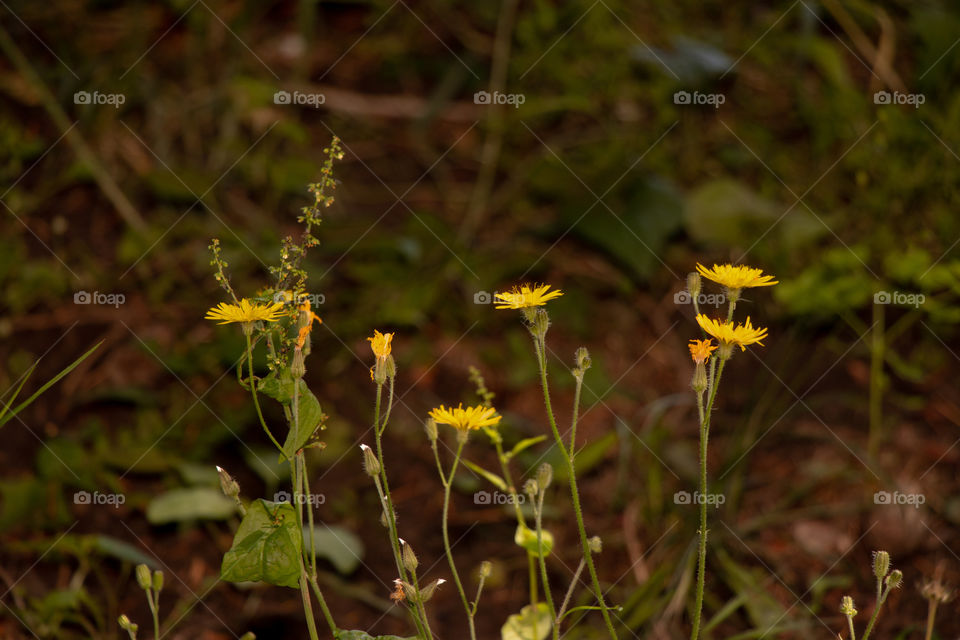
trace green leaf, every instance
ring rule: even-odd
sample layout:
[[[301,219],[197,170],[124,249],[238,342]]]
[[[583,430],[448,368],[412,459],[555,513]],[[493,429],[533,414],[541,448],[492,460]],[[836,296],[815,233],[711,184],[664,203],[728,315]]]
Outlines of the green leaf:
[[[196,487],[173,490],[162,494],[151,500],[147,507],[146,513],[148,521],[152,524],[162,524],[172,522],[206,519],[225,519],[233,515],[236,510],[236,503],[231,499],[227,497],[218,489],[210,487]]]
[[[283,445],[283,454],[288,458],[293,458],[298,450],[302,449],[319,426],[323,418],[323,414],[319,402],[301,378],[297,381],[299,394],[298,401],[299,408],[296,426],[292,424]],[[278,375],[275,371],[260,381],[258,388],[260,392],[288,406],[293,405],[294,381],[288,369]]]
[[[524,439],[519,442],[507,453],[506,458],[509,460],[528,448],[548,438],[545,434],[537,437],[528,438]]]
[[[314,541],[316,556],[330,561],[338,572],[345,575],[351,574],[360,565],[365,552],[363,543],[354,533],[342,527],[336,526],[319,525],[314,527]],[[310,541],[308,528],[304,528],[303,533],[303,544],[305,549],[309,550]]]
[[[302,542],[294,507],[288,503],[274,503],[259,499],[251,504],[234,537],[232,548],[224,555],[221,570],[221,578],[226,581],[235,582],[261,581],[276,585],[297,588],[300,571],[299,567]]]
[[[417,637],[410,637],[404,638],[393,635],[386,635],[372,636],[361,630],[339,630],[336,636],[337,640],[417,640]]]
[[[122,540],[106,535],[93,535],[94,544],[94,548],[103,555],[113,557],[134,564],[145,564],[153,569],[159,569],[160,567],[154,558],[148,556],[132,545]]]
[[[500,476],[488,471],[477,465],[463,458],[462,462],[470,469],[486,479],[502,491],[506,491],[507,487],[506,483]]]
[[[551,553],[554,543],[553,535],[545,529],[541,531],[541,541],[542,545],[538,545],[538,539],[537,532],[529,528],[522,524],[519,524],[515,533],[515,543],[527,550],[533,556],[548,555]]]
[[[21,411],[28,406],[40,395],[69,373],[96,350],[102,344],[102,340],[51,379],[24,401],[8,413],[6,407],[0,414],[0,427],[15,416]],[[17,393],[20,393],[18,388]]]
[[[529,605],[522,608],[519,614],[510,615],[501,629],[501,640],[544,640],[549,634],[552,627],[552,622],[548,608],[545,603],[539,603],[535,606]]]

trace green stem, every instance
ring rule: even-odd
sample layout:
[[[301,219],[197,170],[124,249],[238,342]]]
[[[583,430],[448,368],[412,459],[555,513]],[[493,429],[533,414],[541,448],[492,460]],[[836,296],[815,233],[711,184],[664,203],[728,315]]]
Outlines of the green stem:
[[[585,566],[585,561],[581,559],[573,577],[557,615],[555,622],[555,625],[559,625],[570,602],[575,587],[579,580]]]
[[[925,636],[925,640],[931,640],[933,632],[936,613],[936,611],[938,604],[934,598],[929,600],[928,612]]]
[[[536,561],[531,554],[528,553],[528,567],[530,594],[530,603],[535,612],[538,608],[538,597],[537,574]],[[539,638],[538,629],[538,616],[534,615],[532,618],[532,638]]]
[[[542,512],[544,496],[544,488],[540,487],[536,511],[535,512],[535,521],[537,537],[538,560],[540,568],[541,578],[543,589],[550,614],[551,619],[556,619],[557,615],[549,583],[545,559],[545,553],[543,553],[542,528]],[[554,640],[559,640],[559,629],[557,625],[553,625],[553,636]],[[538,637],[535,632],[534,637]]]
[[[453,478],[459,464],[465,441],[461,436],[450,473],[448,478],[443,478],[444,490],[444,496],[442,520],[442,531],[444,548],[454,581],[468,617],[470,636],[471,640],[476,640],[476,635],[473,615],[453,558],[449,540],[448,521],[450,496]],[[440,465],[438,454],[434,445],[434,452],[437,457],[437,464]]]
[[[262,427],[274,445],[282,452],[283,448],[273,435],[266,423],[259,404],[256,387],[256,380],[254,376],[251,336],[247,333],[246,338],[247,354],[249,377],[248,381],[251,391],[257,415]]]
[[[882,586],[881,579],[877,578],[877,603],[872,615],[865,630],[862,640],[868,640],[874,626],[878,618],[881,609],[889,593],[889,589],[883,591]]]
[[[850,640],[856,640],[854,623],[853,622],[853,617],[848,615],[847,617],[848,625],[850,636]],[[928,636],[927,640],[930,640]]]
[[[331,631],[332,637],[336,638],[339,632],[328,606],[317,581],[316,575],[308,579],[308,581],[313,591],[316,596],[321,609],[321,611]]]
[[[540,370],[541,381],[548,420],[557,445],[566,461],[568,469],[568,478],[573,506],[577,522],[583,553],[604,621],[611,638],[617,640],[617,635],[604,600],[602,591],[590,548],[584,523],[577,484],[574,461],[564,444],[558,429],[551,403],[546,373],[545,343],[542,337],[535,337],[534,344]]]

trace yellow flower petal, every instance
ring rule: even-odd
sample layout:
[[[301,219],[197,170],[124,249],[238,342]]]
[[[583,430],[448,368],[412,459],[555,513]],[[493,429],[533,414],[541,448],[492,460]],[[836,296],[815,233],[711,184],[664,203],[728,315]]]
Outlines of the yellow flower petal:
[[[755,344],[763,345],[761,341],[767,337],[767,328],[753,328],[749,316],[743,324],[728,323],[712,319],[703,314],[699,314],[696,318],[698,324],[704,331],[722,344],[739,346],[743,352],[746,345]]]
[[[524,284],[520,287],[515,287],[511,292],[497,293],[495,295],[497,304],[496,309],[519,309],[537,306],[543,306],[548,301],[554,299],[563,295],[562,291],[558,290],[553,291],[549,291],[550,285],[545,284],[537,286],[537,285]]]
[[[477,430],[483,427],[497,425],[502,417],[496,414],[495,408],[480,405],[463,409],[462,402],[458,407],[448,409],[443,405],[430,411],[429,415],[438,424],[448,425],[462,431]]]
[[[218,324],[226,324],[235,322],[244,323],[249,323],[257,321],[274,322],[282,316],[283,303],[277,303],[266,305],[251,302],[245,298],[237,304],[221,303],[207,311],[205,319],[219,321]]]
[[[730,289],[739,289],[753,287],[771,286],[778,283],[772,275],[761,275],[763,270],[740,265],[735,266],[730,264],[716,265],[709,269],[698,263],[697,270],[703,277],[720,284]]]

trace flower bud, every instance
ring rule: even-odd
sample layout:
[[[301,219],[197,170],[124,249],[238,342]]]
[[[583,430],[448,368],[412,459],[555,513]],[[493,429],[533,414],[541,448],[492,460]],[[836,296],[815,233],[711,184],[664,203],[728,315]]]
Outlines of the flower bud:
[[[152,579],[152,587],[155,592],[159,593],[162,589],[164,585],[164,576],[163,571],[157,570],[153,572]]]
[[[592,554],[598,554],[602,552],[602,539],[598,536],[592,536],[588,541],[588,545]]]
[[[384,362],[384,366],[385,374],[387,378],[394,378],[396,375],[396,365],[392,354],[386,357]]]
[[[889,553],[883,550],[874,552],[873,561],[873,572],[875,576],[880,579],[885,578],[889,572],[890,566],[890,560]]]
[[[129,619],[127,615],[124,614],[119,616],[118,621],[119,626],[123,629],[136,635],[138,629],[138,625],[134,623]]]
[[[528,479],[525,483],[523,489],[524,493],[531,497],[531,499],[539,493],[540,488],[539,488],[537,480],[533,479]]]
[[[546,490],[552,482],[553,476],[553,467],[548,463],[543,463],[538,469],[536,479],[538,487],[542,490]]]
[[[886,578],[885,583],[888,589],[892,589],[900,587],[902,585],[903,577],[902,571],[897,569],[892,571]]]
[[[443,579],[438,579],[421,589],[418,595],[419,602],[426,603],[434,594],[438,587],[446,581]],[[413,588],[411,587],[409,592],[414,592]]]
[[[294,350],[291,365],[291,374],[295,379],[299,379],[303,377],[305,373],[304,353],[302,348],[298,346]]]
[[[216,468],[219,476],[222,492],[228,497],[235,498],[239,495],[240,489],[238,484],[230,474],[218,465]]]
[[[492,562],[484,560],[486,561],[481,562],[478,573],[481,580],[485,580],[491,576],[492,572]]]
[[[849,618],[856,616],[858,612],[855,608],[853,600],[850,596],[844,596],[841,601],[840,612]]]
[[[702,282],[700,274],[697,272],[690,272],[687,277],[687,290],[693,299],[698,299],[702,289]]]
[[[402,559],[405,569],[412,574],[414,574],[419,564],[418,560],[412,548],[409,544],[404,543],[402,551]]]
[[[376,361],[372,371],[374,382],[378,385],[383,385],[387,378],[387,371],[385,363],[385,359],[378,358]]]
[[[376,456],[371,448],[365,444],[360,444],[363,456],[363,467],[366,474],[371,477],[376,477],[380,474],[381,466]]]
[[[147,590],[151,589],[152,585],[152,579],[149,567],[145,564],[140,564],[136,566],[136,577],[138,584],[142,589]]]
[[[581,371],[585,371],[591,367],[592,361],[587,348],[581,346],[576,350],[575,355],[576,367]]]
[[[548,313],[543,309],[538,307],[534,315],[532,323],[532,329],[537,337],[538,337],[542,340],[545,336],[549,328],[550,324]]]
[[[239,640],[256,640],[256,635],[252,632],[248,632],[241,636]]]
[[[428,440],[432,443],[436,442],[438,435],[437,424],[433,418],[428,418],[425,423],[424,428],[428,438]]]

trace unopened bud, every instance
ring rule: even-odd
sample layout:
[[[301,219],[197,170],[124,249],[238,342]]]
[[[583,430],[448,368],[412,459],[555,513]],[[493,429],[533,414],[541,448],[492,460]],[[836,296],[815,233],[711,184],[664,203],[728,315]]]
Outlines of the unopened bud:
[[[852,598],[849,596],[844,596],[841,601],[840,612],[845,616],[849,618],[856,616],[858,612],[855,607]]]
[[[239,495],[240,489],[238,484],[230,474],[220,466],[216,467],[220,481],[222,492],[228,497],[235,498]]]
[[[152,579],[152,587],[155,592],[159,593],[162,589],[164,585],[164,576],[163,571],[157,570],[153,572]]]
[[[538,494],[540,489],[537,480],[533,479],[528,479],[524,484],[523,490],[525,494],[526,494],[532,498]]]
[[[702,289],[702,282],[700,274],[697,272],[690,272],[687,277],[687,290],[693,299],[698,299]]]
[[[371,448],[365,444],[360,445],[362,451],[363,459],[363,467],[366,474],[371,477],[376,477],[380,474],[381,466],[376,456]]]
[[[252,632],[248,632],[241,636],[239,640],[255,640],[256,638],[255,634]]]
[[[882,550],[874,552],[873,563],[873,572],[876,577],[880,579],[885,578],[889,572],[890,566],[890,557],[888,552]]]
[[[424,427],[428,440],[432,443],[437,441],[438,435],[437,424],[433,418],[428,418],[425,423]]]
[[[486,580],[492,574],[492,562],[484,560],[486,561],[481,562],[478,573],[481,580]]]
[[[553,478],[553,467],[548,463],[543,463],[538,469],[536,479],[539,488],[545,491],[551,483]]]
[[[895,569],[886,577],[885,582],[888,589],[892,589],[900,587],[902,585],[903,577],[902,571]]]
[[[373,380],[378,385],[383,385],[387,378],[387,373],[384,359],[378,358],[377,359],[373,368]]]
[[[152,579],[149,567],[145,564],[140,564],[136,566],[136,577],[139,587],[145,590],[149,590],[152,586]]]
[[[600,536],[593,536],[588,540],[588,544],[590,551],[594,554],[598,554],[602,552],[602,541]]]
[[[384,361],[384,366],[385,374],[387,378],[394,378],[396,375],[396,366],[395,361],[392,354],[388,354]]]
[[[409,544],[403,544],[402,555],[403,564],[406,570],[413,574],[416,570],[419,564],[418,560],[412,548]]]
[[[134,634],[138,631],[138,625],[134,623],[129,619],[127,615],[124,614],[119,616],[118,623],[121,628]]]
[[[299,379],[303,377],[305,373],[305,366],[303,349],[299,346],[294,349],[294,353],[291,364],[291,374],[295,379]]]
[[[575,360],[577,369],[584,372],[592,366],[592,361],[587,348],[580,346],[575,353]]]

